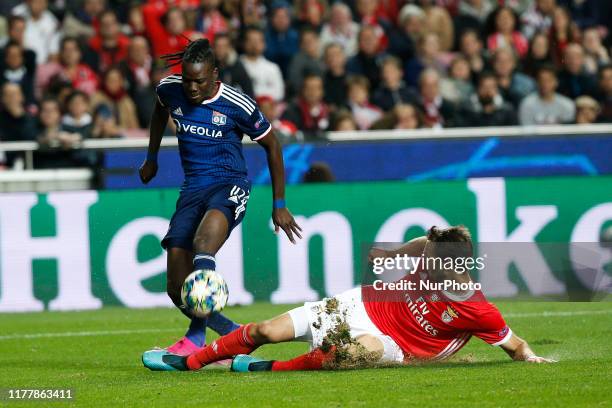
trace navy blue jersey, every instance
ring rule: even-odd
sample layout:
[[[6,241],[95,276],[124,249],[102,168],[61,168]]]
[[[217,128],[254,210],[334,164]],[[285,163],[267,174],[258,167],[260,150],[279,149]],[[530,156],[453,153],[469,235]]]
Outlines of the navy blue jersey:
[[[272,126],[259,110],[255,102],[248,96],[224,83],[220,83],[217,93],[211,98],[197,105],[190,103],[184,94],[181,75],[171,75],[161,80],[156,89],[159,101],[169,112],[176,127],[180,155],[185,178],[182,189],[196,189],[219,183],[229,183],[247,179],[247,169],[242,150],[242,139],[245,134],[253,140],[261,139],[271,131]]]

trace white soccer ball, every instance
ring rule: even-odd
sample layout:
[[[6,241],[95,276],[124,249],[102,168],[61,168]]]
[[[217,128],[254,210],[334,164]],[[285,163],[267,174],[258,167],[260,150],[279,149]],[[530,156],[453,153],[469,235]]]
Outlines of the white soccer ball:
[[[221,275],[212,270],[198,270],[191,273],[185,280],[182,287],[181,294],[182,302],[186,309],[195,317],[207,317],[210,313],[221,311],[225,306],[227,302],[229,294],[227,284]]]

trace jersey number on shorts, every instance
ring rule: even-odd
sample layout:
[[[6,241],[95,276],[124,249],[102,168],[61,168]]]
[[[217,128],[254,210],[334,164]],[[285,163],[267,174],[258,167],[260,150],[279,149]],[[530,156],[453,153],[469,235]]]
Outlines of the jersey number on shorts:
[[[239,217],[241,213],[245,211],[247,202],[248,202],[249,196],[245,190],[240,187],[234,186],[230,192],[228,199],[229,200],[237,204],[235,211],[235,220]]]

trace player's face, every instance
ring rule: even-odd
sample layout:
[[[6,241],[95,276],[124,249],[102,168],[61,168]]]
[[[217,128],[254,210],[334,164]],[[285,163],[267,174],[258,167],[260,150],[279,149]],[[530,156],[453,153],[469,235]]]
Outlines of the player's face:
[[[182,63],[182,81],[184,92],[189,102],[193,104],[199,104],[206,99],[211,97],[216,88],[216,82],[218,74],[217,69],[212,67],[208,64],[200,63]]]

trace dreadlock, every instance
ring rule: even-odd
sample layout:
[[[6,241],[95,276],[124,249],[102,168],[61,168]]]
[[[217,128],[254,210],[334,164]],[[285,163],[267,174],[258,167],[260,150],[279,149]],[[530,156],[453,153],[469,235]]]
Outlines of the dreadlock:
[[[215,62],[214,54],[208,39],[199,39],[194,41],[190,41],[183,51],[180,52],[162,55],[161,57],[166,63],[166,68],[170,68],[180,64],[183,62],[196,63],[208,63],[214,66]]]

